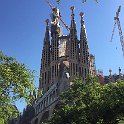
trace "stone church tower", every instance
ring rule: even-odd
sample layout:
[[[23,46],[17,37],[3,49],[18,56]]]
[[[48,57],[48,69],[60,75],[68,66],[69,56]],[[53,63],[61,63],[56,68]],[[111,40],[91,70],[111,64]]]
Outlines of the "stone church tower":
[[[39,84],[39,88],[41,91],[43,87],[44,91],[47,91],[49,84],[49,78],[47,77],[50,77],[50,42],[49,27],[49,21],[47,18],[46,23],[46,30],[44,39],[44,43],[42,53],[42,57],[41,61],[42,61],[41,65],[40,74]]]
[[[34,105],[35,111],[35,118],[32,119],[32,124],[40,124],[41,122],[46,120],[53,112],[57,105],[59,101],[58,98],[60,93],[66,89],[72,84],[70,83],[75,76],[80,76],[84,82],[88,74],[93,74],[95,67],[90,68],[90,65],[94,65],[90,59],[94,57],[90,57],[87,39],[85,26],[83,16],[84,18],[84,13],[80,13],[81,20],[80,21],[81,25],[80,32],[80,39],[77,38],[77,31],[76,27],[74,11],[74,7],[71,7],[71,23],[69,29],[69,34],[67,35],[63,35],[61,34],[61,30],[59,22],[61,19],[60,13],[58,8],[52,8],[52,12],[51,16],[52,20],[51,25],[51,29],[49,26],[49,21],[47,18],[46,23],[46,30],[44,39],[44,43],[42,53],[39,84],[39,90],[42,91],[43,95],[42,97],[38,99]],[[51,32],[51,37],[50,34],[50,30]]]

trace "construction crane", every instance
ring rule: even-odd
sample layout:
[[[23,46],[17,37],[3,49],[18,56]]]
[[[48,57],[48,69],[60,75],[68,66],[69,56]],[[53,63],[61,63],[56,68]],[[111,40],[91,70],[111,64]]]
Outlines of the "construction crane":
[[[121,10],[121,6],[119,6],[118,11],[117,9],[116,16],[114,18],[115,21],[113,31],[112,30],[111,42],[112,42],[115,30],[116,26],[116,24],[117,24],[119,32],[120,40],[122,48],[123,55],[124,57],[124,40],[121,27],[119,18],[119,14]]]
[[[69,26],[62,20],[62,17],[59,12],[59,16],[56,17],[63,23],[63,24],[67,30],[70,30]],[[46,0],[46,1],[50,7],[53,12],[55,9],[55,8],[50,2]]]

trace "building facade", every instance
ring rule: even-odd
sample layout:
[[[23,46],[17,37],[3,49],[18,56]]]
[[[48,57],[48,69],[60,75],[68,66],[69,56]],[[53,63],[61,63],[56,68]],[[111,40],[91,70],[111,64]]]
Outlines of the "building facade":
[[[109,75],[105,76],[103,73],[103,70],[99,70],[101,69],[97,70],[96,75],[97,79],[98,77],[98,82],[99,82],[104,85],[105,84],[107,84],[111,82],[114,83],[118,81],[119,80],[124,80],[124,74],[122,72],[120,67],[119,66],[118,73],[119,74],[113,73],[115,74],[112,74],[112,70],[110,68],[109,71]]]
[[[42,97],[37,99],[36,103],[34,104],[35,112],[35,116],[32,120],[31,124],[41,124],[41,122],[46,121],[49,116],[51,116],[54,111],[54,109],[58,106],[59,102],[59,94],[61,93],[68,88],[71,84],[72,79],[76,76],[77,76],[81,77],[84,82],[88,74],[95,75],[95,57],[89,53],[88,43],[87,38],[85,26],[83,16],[84,18],[84,13],[81,12],[80,15],[81,20],[80,21],[80,39],[77,38],[77,31],[76,27],[74,11],[74,7],[71,7],[71,23],[69,29],[68,26],[63,22],[65,26],[69,31],[69,35],[63,35],[61,32],[61,27],[58,21],[62,21],[58,8],[52,8],[52,12],[51,17],[52,18],[51,27],[49,25],[49,21],[47,18],[46,23],[46,30],[44,39],[44,43],[42,53],[39,84],[39,90],[42,91],[43,95]],[[51,31],[51,36],[50,34]]]
[[[104,76],[104,84],[106,84],[112,82],[114,83],[118,81],[116,80],[124,80],[124,74],[122,74],[121,69],[119,66],[118,73],[119,74],[112,74],[112,70],[110,68],[109,71],[109,76]]]

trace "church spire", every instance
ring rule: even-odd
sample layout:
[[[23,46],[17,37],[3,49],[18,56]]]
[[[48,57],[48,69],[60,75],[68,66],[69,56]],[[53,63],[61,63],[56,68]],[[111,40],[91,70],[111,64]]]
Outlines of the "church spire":
[[[75,9],[73,5],[71,8],[70,8],[72,12],[71,17],[72,17],[71,22],[71,28],[76,28],[76,26],[74,16],[75,16],[74,13],[74,9]]]
[[[89,55],[88,46],[87,40],[86,31],[83,18],[84,17],[84,13],[82,12],[80,13],[81,19],[81,25],[80,38],[80,55],[81,59],[84,59],[80,62],[87,63],[88,63],[88,59]]]
[[[50,42],[49,27],[49,19],[46,19],[46,30],[44,40],[44,44],[42,52],[41,66],[40,73],[39,85],[39,89],[41,92],[42,88],[44,88],[43,91],[44,92],[46,92],[48,90],[49,80],[48,78],[45,78],[49,76],[49,72],[50,60]]]
[[[84,23],[84,18],[83,20],[84,14],[82,11],[80,14],[81,19],[81,23],[80,36],[80,66],[81,64],[80,68],[82,68],[82,72],[81,70],[83,76],[83,80],[87,79],[86,78],[86,76],[89,72],[89,51],[87,39],[86,35],[86,31]]]
[[[81,31],[82,33],[84,23],[83,16],[84,18],[84,13],[82,12],[80,12],[81,20]]]
[[[44,43],[49,43],[50,39],[49,30],[49,19],[46,19],[46,30],[44,39]]]
[[[84,13],[82,11],[80,14],[81,19],[80,23],[81,21],[81,25],[80,36],[80,58],[81,62],[80,60],[81,64],[84,60],[84,55],[83,51],[84,47],[83,43],[84,39],[84,34],[85,36],[84,31],[84,19],[83,21]]]
[[[70,66],[70,74],[71,76],[78,75],[78,65],[79,53],[79,49],[77,35],[76,25],[74,17],[74,6],[73,6],[70,8],[72,12],[71,13],[71,19],[70,34],[70,40],[69,45],[70,43],[69,47],[70,53],[69,52]]]
[[[75,9],[73,5],[71,8],[70,8],[72,12],[71,13],[71,23],[70,30],[71,38],[76,39],[77,39],[77,35],[76,24],[74,17],[74,9]]]

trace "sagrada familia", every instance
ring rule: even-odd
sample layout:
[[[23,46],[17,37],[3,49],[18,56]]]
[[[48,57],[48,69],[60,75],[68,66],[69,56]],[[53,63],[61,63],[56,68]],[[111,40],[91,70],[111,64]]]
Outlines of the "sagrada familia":
[[[65,24],[61,18],[61,16],[58,8],[54,7],[52,9],[51,17],[52,21],[51,22],[51,27],[49,23],[50,23],[48,19],[46,21],[46,29],[42,53],[41,64],[40,73],[39,86],[39,90],[42,91],[43,95],[42,97],[38,98],[33,107],[35,108],[35,117],[32,119],[31,124],[41,124],[41,122],[45,122],[49,116],[51,116],[54,111],[54,109],[58,106],[59,100],[59,95],[64,91],[71,86],[73,78],[77,76],[81,77],[84,82],[85,82],[86,78],[89,74],[94,76],[96,71],[95,66],[95,58],[91,53],[90,55],[89,50],[86,32],[84,21],[84,14],[82,11],[80,14],[80,39],[78,39],[74,12],[74,8],[72,5],[71,10],[71,23],[69,28],[66,24]],[[69,32],[69,34],[64,36],[61,32],[60,20],[61,21]]]

